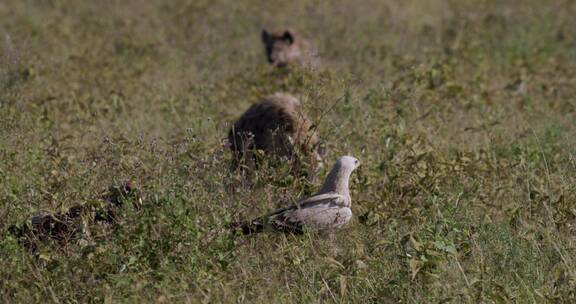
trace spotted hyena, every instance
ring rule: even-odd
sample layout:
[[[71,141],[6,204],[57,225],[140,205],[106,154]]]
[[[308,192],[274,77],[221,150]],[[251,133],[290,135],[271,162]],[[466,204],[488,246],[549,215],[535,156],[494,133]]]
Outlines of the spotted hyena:
[[[292,162],[293,167],[303,173],[308,170],[301,171],[303,165],[314,170],[308,176],[313,178],[315,170],[321,167],[323,151],[320,139],[315,130],[314,126],[309,119],[301,110],[300,101],[292,95],[283,93],[276,93],[251,106],[235,123],[229,132],[228,139],[234,156],[232,168],[236,169],[241,166],[254,169],[258,166],[259,150],[268,155],[272,154]]]
[[[272,64],[279,67],[283,67],[289,64],[297,63],[303,66],[313,67],[317,67],[318,63],[318,52],[316,48],[311,45],[311,43],[293,30],[284,30],[269,32],[265,28],[262,32],[262,40],[264,44],[268,61]]]

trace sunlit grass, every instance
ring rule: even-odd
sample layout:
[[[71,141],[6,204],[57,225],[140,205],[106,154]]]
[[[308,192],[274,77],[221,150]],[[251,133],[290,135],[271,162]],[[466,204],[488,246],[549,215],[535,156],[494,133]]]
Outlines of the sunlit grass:
[[[222,1],[115,1],[91,2],[11,0],[0,3],[0,302],[203,302],[474,303],[568,303],[576,301],[576,187],[576,141],[575,135],[576,57],[576,7],[572,1],[334,1],[318,2]],[[279,90],[298,95],[327,145],[327,167],[344,153],[356,156],[364,166],[352,177],[353,222],[333,235],[311,233],[300,236],[265,234],[249,237],[232,235],[227,228],[232,221],[253,217],[292,202],[320,187],[289,175],[288,166],[261,169],[250,182],[229,171],[231,156],[224,143],[231,122],[254,101]],[[37,214],[64,212],[73,205],[102,206],[104,189],[133,180],[143,200],[140,210],[124,203],[117,224],[89,223],[70,241],[45,240],[33,253],[19,245],[15,237],[6,232],[11,225],[21,225]],[[261,29],[286,26],[299,30],[319,47],[323,65],[317,71],[294,67],[280,71],[267,65],[260,39]]]

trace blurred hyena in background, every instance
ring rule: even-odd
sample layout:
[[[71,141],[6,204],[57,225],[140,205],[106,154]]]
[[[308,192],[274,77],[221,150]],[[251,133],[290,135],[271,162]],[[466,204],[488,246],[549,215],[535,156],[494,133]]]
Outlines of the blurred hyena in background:
[[[317,49],[306,39],[296,32],[288,29],[268,32],[265,28],[262,32],[262,40],[265,46],[268,62],[278,67],[283,67],[293,63],[297,63],[303,66],[313,68],[317,67],[319,62]]]

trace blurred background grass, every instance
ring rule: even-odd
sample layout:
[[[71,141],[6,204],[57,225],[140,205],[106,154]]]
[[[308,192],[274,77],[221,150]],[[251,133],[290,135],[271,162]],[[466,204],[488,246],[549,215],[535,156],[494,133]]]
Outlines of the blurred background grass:
[[[567,303],[576,301],[576,195],[575,122],[576,100],[576,4],[572,1],[448,1],[343,1],[132,1],[6,0],[0,6],[0,232],[39,213],[61,211],[74,204],[94,202],[104,187],[133,179],[144,194],[145,207],[140,212],[126,208],[123,224],[109,228],[89,227],[80,239],[61,247],[47,242],[36,254],[26,253],[9,234],[0,233],[0,302],[257,302],[460,303]],[[245,239],[228,236],[221,228],[232,220],[257,215],[300,198],[309,185],[290,176],[286,167],[262,170],[253,188],[244,188],[237,175],[227,173],[230,156],[223,144],[230,123],[259,98],[279,90],[298,94],[328,144],[327,164],[346,153],[359,157],[364,167],[352,182],[354,222],[334,236],[312,234],[304,236],[262,235]],[[319,47],[323,67],[315,72],[296,67],[280,71],[267,65],[260,39],[261,28],[296,28]]]

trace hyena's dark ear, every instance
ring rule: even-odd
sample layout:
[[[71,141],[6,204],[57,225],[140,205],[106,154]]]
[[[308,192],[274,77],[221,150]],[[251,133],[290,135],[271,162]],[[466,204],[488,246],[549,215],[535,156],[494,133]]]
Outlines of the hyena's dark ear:
[[[268,43],[267,42],[269,39],[269,33],[265,30],[267,29],[263,29],[261,34],[261,38],[264,43]]]
[[[289,42],[287,43],[292,44],[294,42],[294,38],[293,34],[289,31],[285,31],[282,37],[283,40]]]

